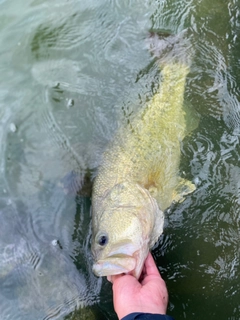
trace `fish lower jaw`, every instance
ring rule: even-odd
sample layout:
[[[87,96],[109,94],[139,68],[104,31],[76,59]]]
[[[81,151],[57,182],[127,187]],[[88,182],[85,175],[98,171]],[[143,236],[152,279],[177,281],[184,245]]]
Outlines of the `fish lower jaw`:
[[[137,263],[135,258],[130,256],[126,256],[121,258],[112,256],[110,257],[105,259],[99,260],[93,265],[93,271],[95,275],[100,277],[104,276],[108,276],[120,274],[128,274],[132,272],[135,268]]]

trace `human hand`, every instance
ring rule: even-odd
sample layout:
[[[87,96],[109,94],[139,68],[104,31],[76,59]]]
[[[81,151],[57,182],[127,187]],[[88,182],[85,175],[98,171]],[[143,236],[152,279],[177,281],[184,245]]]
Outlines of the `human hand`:
[[[111,276],[111,281],[113,284],[113,299],[115,312],[117,313],[119,319],[121,319],[125,316],[131,313],[136,312],[151,313],[162,314],[166,314],[166,312],[168,301],[168,294],[165,282],[161,277],[159,272],[156,266],[153,258],[151,254],[149,253],[144,265],[143,272],[139,281],[131,275],[117,275]]]

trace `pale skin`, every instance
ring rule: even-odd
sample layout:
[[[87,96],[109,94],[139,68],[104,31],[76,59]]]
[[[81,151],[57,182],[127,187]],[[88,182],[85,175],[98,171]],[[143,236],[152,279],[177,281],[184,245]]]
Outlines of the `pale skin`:
[[[159,272],[156,266],[153,258],[151,254],[149,253],[144,265],[143,273],[139,281],[131,275],[117,275],[109,277],[107,279],[113,283],[113,300],[115,312],[116,312],[119,319],[121,319],[127,315],[134,312],[152,313],[159,314],[166,314],[167,307],[168,301],[168,293],[166,285]]]

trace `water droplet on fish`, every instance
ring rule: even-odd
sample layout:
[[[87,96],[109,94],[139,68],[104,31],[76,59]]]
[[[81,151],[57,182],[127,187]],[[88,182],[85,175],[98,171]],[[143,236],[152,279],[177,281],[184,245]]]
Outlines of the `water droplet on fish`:
[[[15,124],[13,123],[10,124],[10,129],[12,132],[16,132],[17,128]]]
[[[67,108],[70,108],[74,106],[74,100],[72,99],[68,99],[67,102]]]

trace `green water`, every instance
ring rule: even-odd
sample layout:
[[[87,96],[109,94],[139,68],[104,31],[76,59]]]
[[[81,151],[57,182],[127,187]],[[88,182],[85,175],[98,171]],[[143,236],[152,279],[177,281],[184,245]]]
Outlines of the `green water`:
[[[159,72],[146,48],[145,40],[148,30],[153,29],[178,33],[186,29],[194,54],[191,69],[186,88],[186,101],[191,111],[199,117],[199,124],[192,134],[185,139],[182,146],[181,175],[195,182],[197,189],[180,204],[175,204],[166,211],[165,230],[153,252],[156,262],[168,286],[170,299],[168,313],[178,319],[201,319],[236,320],[240,318],[239,252],[240,178],[239,156],[240,116],[239,92],[240,76],[240,4],[238,0],[140,1],[112,1],[96,0],[82,1],[0,0],[0,167],[0,320],[15,319],[116,319],[112,304],[111,285],[104,279],[98,279],[91,273],[90,233],[90,197],[91,185],[85,182],[94,177],[104,149],[118,127],[139,108],[143,108],[145,104],[151,97],[159,77]]]

